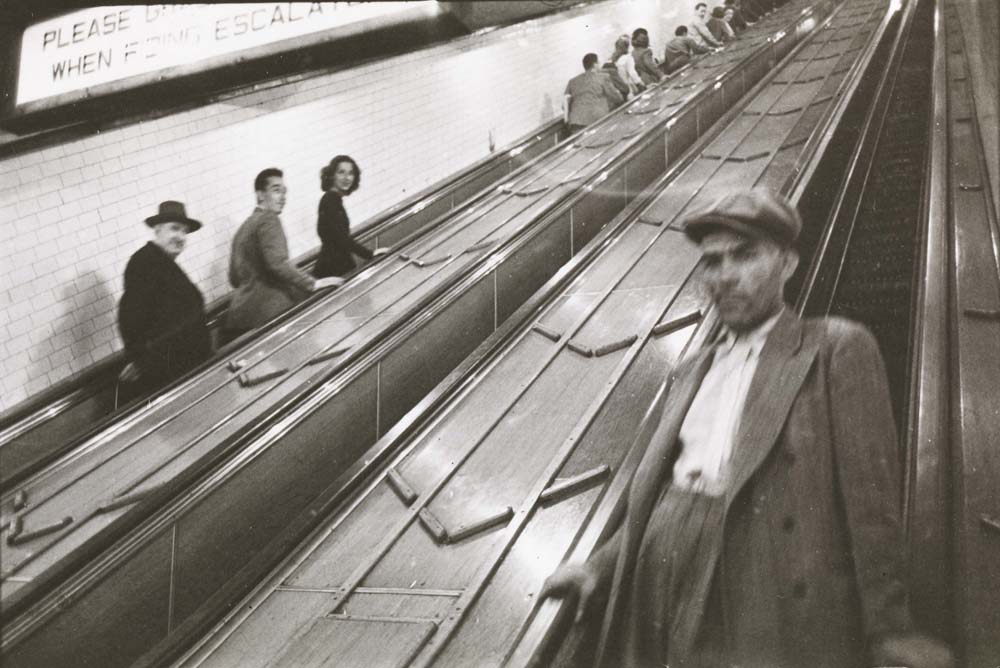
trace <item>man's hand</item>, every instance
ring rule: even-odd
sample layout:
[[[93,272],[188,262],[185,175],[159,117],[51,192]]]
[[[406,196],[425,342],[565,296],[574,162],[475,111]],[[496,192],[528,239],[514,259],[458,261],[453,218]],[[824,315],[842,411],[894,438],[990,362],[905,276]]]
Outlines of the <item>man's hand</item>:
[[[373,257],[378,257],[389,253],[392,250],[388,247],[379,247],[373,250]]]
[[[560,599],[576,599],[576,608],[574,618],[574,623],[579,623],[598,584],[597,576],[587,564],[563,564],[546,580],[539,595],[539,602],[549,597]]]
[[[954,657],[948,647],[940,641],[929,637],[916,634],[887,635],[872,644],[872,658],[876,666],[904,666],[908,668],[953,668],[956,664]]]
[[[118,379],[125,382],[135,382],[140,378],[141,374],[137,366],[134,363],[130,362],[119,372]]]
[[[345,280],[344,278],[335,276],[320,278],[315,281],[314,290],[318,290],[333,287],[338,287],[344,284]]]

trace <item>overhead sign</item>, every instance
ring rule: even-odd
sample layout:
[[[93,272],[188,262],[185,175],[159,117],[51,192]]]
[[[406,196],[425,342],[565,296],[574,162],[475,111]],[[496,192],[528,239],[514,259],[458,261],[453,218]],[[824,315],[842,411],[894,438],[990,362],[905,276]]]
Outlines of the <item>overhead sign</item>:
[[[415,9],[434,13],[437,3],[431,2],[344,2],[109,6],[84,9],[33,25],[26,29],[22,37],[16,103],[20,105],[137,77],[144,81],[192,71],[192,65],[204,64],[208,68],[235,62],[248,50],[270,53],[293,49],[301,45],[301,38],[370,20],[411,13]],[[268,44],[278,47],[267,51]]]

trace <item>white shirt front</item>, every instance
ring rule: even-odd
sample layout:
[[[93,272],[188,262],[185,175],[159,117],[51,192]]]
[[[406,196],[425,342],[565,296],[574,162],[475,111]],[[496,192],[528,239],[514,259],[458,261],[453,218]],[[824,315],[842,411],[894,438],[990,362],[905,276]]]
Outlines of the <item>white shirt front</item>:
[[[642,80],[639,76],[636,70],[633,56],[629,52],[618,57],[615,63],[621,77],[634,91],[636,86],[642,85]]]
[[[730,331],[725,332],[716,347],[712,363],[703,380],[684,419],[679,434],[681,451],[673,469],[673,484],[685,489],[715,496],[723,494],[729,479],[729,465],[747,394],[759,360],[760,354],[768,335],[781,315],[780,311],[752,331],[737,335]]]

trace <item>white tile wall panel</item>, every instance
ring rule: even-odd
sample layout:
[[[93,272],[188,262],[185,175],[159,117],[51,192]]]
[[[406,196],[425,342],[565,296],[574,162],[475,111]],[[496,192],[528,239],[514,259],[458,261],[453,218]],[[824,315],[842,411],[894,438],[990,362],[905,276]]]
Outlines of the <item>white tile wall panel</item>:
[[[560,114],[566,80],[579,72],[582,55],[591,50],[606,59],[616,36],[641,25],[651,31],[654,50],[661,51],[664,38],[690,9],[675,0],[610,0],[391,58],[369,62],[351,70],[306,77],[127,126],[0,160],[0,222],[7,236],[1,248],[0,322],[3,326],[0,364],[4,371],[1,410],[121,348],[115,318],[126,261],[151,235],[142,222],[163,199],[179,199],[206,227],[191,237],[180,263],[210,301],[229,291],[226,273],[231,236],[253,208],[252,178],[265,166],[284,168],[290,199],[282,216],[292,255],[302,254],[318,244],[315,232],[319,169],[336,153],[351,153],[363,167],[363,187],[346,202],[352,220],[359,222],[489,154],[490,143],[501,147]]]

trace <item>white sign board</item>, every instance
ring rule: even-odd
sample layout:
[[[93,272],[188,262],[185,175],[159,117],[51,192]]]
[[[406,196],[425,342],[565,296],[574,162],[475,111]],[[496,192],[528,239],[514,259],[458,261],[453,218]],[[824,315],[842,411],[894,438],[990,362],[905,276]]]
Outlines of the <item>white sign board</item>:
[[[420,8],[427,12],[436,11],[436,1],[421,2],[346,2],[165,5],[96,7],[77,11],[30,26],[23,34],[16,99],[18,105],[155,72],[194,64],[279,42]]]

